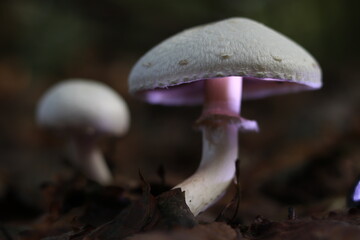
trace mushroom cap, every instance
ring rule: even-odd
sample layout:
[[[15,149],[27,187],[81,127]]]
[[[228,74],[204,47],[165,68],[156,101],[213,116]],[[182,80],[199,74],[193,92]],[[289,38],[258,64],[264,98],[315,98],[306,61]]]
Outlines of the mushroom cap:
[[[244,18],[231,18],[229,19],[188,29],[173,36],[160,43],[145,54],[134,66],[129,77],[129,88],[130,92],[151,103],[174,105],[191,104],[200,104],[203,100],[203,81],[198,80],[231,76],[240,76],[244,78],[243,95],[245,99],[259,98],[272,95],[304,90],[318,89],[322,86],[321,77],[321,70],[315,59],[303,48],[285,36],[255,21]]]
[[[71,79],[57,84],[48,90],[39,102],[37,109],[37,123],[42,126],[54,129],[67,129],[81,133],[99,135],[107,134],[120,136],[127,132],[129,127],[130,117],[128,108],[125,102],[118,93],[103,83],[85,79]]]

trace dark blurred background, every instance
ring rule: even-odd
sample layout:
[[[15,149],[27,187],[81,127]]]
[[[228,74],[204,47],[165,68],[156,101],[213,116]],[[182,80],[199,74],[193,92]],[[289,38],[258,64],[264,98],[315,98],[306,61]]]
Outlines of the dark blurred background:
[[[101,143],[116,177],[116,184],[129,188],[138,182],[138,168],[150,181],[159,181],[157,170],[160,165],[164,166],[168,184],[175,184],[193,172],[200,160],[201,144],[201,134],[193,129],[193,123],[201,111],[201,107],[169,107],[148,105],[130,96],[127,89],[127,78],[133,64],[149,49],[166,38],[184,29],[197,25],[236,16],[252,18],[286,35],[300,44],[316,58],[322,67],[324,87],[318,91],[273,97],[244,103],[242,111],[244,117],[257,120],[262,130],[259,134],[248,133],[240,135],[240,152],[242,184],[242,214],[250,219],[258,214],[279,218],[286,216],[286,206],[298,206],[300,214],[344,207],[347,195],[360,172],[360,31],[359,3],[352,0],[186,0],[179,1],[154,0],[1,0],[0,9],[0,210],[22,215],[20,205],[29,210],[41,203],[40,185],[44,182],[69,177],[73,169],[63,162],[65,141],[37,127],[34,119],[37,102],[46,89],[63,79],[77,77],[94,79],[110,85],[126,99],[131,110],[132,123],[130,132],[125,138],[105,140]],[[232,197],[231,190],[222,203],[228,201]],[[17,199],[10,205],[8,199]]]

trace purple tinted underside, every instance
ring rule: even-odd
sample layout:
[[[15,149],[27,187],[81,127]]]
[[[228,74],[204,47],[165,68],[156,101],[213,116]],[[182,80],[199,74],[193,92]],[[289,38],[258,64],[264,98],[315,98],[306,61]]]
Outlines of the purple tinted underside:
[[[141,91],[137,93],[137,96],[149,103],[165,105],[197,105],[203,103],[203,88],[205,79],[187,83],[181,84],[164,88],[158,88],[150,90]],[[314,90],[319,88],[319,86],[312,85],[308,83],[305,84],[287,80],[266,78],[253,78],[245,77],[243,84],[243,100],[262,98],[275,95],[290,93],[306,90]]]

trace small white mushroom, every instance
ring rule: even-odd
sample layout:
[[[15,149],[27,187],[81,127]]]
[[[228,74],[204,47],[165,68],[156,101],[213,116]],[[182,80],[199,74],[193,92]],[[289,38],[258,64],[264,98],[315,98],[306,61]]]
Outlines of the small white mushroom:
[[[197,122],[203,134],[203,145],[202,158],[199,167],[195,173],[183,182],[176,186],[185,191],[186,201],[190,209],[195,215],[204,210],[222,195],[234,177],[235,167],[235,161],[238,157],[238,130],[257,130],[256,121],[250,121],[240,117],[241,100],[265,97],[272,95],[320,88],[322,84],[321,79],[321,70],[315,59],[299,45],[277,32],[261,24],[249,19],[241,18],[233,18],[189,29],[173,36],[156,46],[144,55],[134,66],[129,77],[129,89],[131,93],[151,103],[169,105],[180,105],[203,104],[203,113]]]
[[[67,135],[70,139],[70,158],[78,168],[80,168],[87,177],[101,184],[106,185],[112,182],[112,176],[107,165],[103,158],[103,155],[97,144],[100,137],[109,135],[118,136],[122,136],[128,131],[130,120],[129,111],[125,102],[113,89],[102,83],[85,79],[71,79],[55,85],[46,92],[39,102],[36,116],[38,125],[47,128],[54,129]]]

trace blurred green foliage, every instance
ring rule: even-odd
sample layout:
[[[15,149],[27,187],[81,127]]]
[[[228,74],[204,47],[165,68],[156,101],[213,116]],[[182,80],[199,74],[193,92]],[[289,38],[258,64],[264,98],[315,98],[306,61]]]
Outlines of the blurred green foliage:
[[[91,51],[102,61],[108,61],[130,55],[139,56],[148,49],[165,38],[188,27],[235,16],[248,17],[264,23],[298,42],[318,58],[322,65],[331,66],[350,61],[357,60],[360,50],[358,44],[360,40],[358,31],[360,22],[357,10],[360,4],[349,0],[222,0],[184,0],[180,1],[168,0],[56,0],[2,0],[0,4],[0,53],[1,57],[14,55],[20,58],[35,72],[59,73],[66,67],[77,61],[81,61],[87,52]]]

